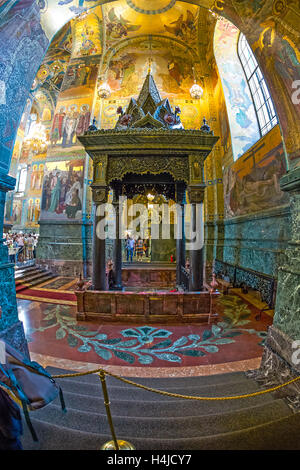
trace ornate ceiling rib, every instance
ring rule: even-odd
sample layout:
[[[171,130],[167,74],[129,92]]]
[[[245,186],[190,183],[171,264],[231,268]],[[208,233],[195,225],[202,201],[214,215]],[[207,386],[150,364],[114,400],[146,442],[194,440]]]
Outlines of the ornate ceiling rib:
[[[167,4],[163,7],[159,9],[145,9],[137,6],[136,4],[136,0],[126,0],[126,2],[130,8],[134,10],[139,13],[150,15],[154,15],[164,13],[168,11],[170,9],[175,5],[177,0],[169,0]]]

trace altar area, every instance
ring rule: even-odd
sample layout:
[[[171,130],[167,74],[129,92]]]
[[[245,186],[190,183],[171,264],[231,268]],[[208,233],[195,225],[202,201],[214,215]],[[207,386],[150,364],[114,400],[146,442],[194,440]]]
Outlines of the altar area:
[[[118,108],[119,118],[114,129],[105,130],[90,126],[88,131],[78,138],[93,161],[94,167],[92,189],[94,205],[92,275],[92,282],[88,285],[82,282],[77,291],[77,316],[79,320],[99,319],[112,321],[155,322],[211,322],[215,315],[215,301],[219,294],[214,287],[205,285],[203,276],[204,266],[203,255],[204,235],[203,204],[205,187],[204,174],[204,162],[218,140],[204,118],[201,130],[185,130],[180,120],[180,110],[177,106],[173,111],[167,98],[162,100],[150,70],[138,97],[132,98],[126,110]],[[134,232],[133,236],[137,240],[143,229],[141,220],[129,232],[123,218],[128,215],[127,200],[131,201],[132,215],[141,214],[145,205],[147,214],[152,214],[151,203],[159,202],[156,206],[161,218],[156,224],[152,219],[150,234],[154,248],[158,254],[163,247],[174,245],[173,262],[164,267],[151,262],[144,265],[137,263],[123,266],[122,252],[125,238]],[[111,260],[107,259],[106,242],[110,237],[113,244],[113,255]],[[107,265],[109,260],[113,286],[108,291],[107,278]],[[109,191],[113,191],[113,200],[107,205]],[[172,232],[171,236],[163,232],[167,227]],[[138,204],[132,206],[132,201],[138,197]],[[173,210],[173,217],[169,218],[169,209]]]

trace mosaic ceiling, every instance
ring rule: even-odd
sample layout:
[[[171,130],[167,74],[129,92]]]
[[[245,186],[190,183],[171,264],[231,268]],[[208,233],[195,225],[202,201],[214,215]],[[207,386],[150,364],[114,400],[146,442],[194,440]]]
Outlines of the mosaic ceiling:
[[[120,34],[123,36],[138,34],[168,34],[180,37],[184,40],[188,39],[183,32],[188,30],[193,26],[198,9],[198,7],[189,3],[173,0],[120,0],[111,2],[104,2],[103,9],[105,13],[105,20],[108,26],[111,39],[118,39]],[[50,38],[67,22],[76,16],[87,11],[91,11],[99,6],[99,1],[87,0],[39,0],[42,18],[42,25],[48,36]],[[57,14],[58,9],[62,14]]]

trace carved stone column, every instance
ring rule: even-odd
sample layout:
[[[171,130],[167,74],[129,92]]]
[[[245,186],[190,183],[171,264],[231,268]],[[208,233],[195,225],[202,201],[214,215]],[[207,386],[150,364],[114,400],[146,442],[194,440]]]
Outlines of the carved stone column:
[[[121,195],[121,189],[120,185],[114,185],[114,195],[113,204],[115,212],[115,234],[113,254],[114,268],[113,266],[115,277],[115,290],[122,290],[123,286],[122,285],[122,242],[120,230],[120,213],[119,198]]]
[[[106,186],[92,185],[93,197],[93,201],[95,204],[95,209],[93,229],[93,248],[92,271],[92,285],[93,289],[102,291],[107,290],[106,279],[106,270],[105,247],[104,221],[105,215],[104,206],[107,201],[107,190]]]
[[[280,183],[281,190],[289,192],[290,196],[291,226],[291,239],[285,252],[285,260],[278,270],[278,280],[274,320],[273,325],[269,327],[260,368],[255,371],[249,371],[248,375],[256,379],[265,386],[271,386],[286,382],[300,375],[300,166],[282,177]],[[295,410],[300,410],[300,382],[298,381],[280,390],[276,395],[286,398],[289,406]]]
[[[185,193],[186,185],[183,183],[176,183],[176,202],[180,207],[180,214],[178,214],[179,218],[177,227],[176,250],[176,282],[177,286],[182,286],[183,282],[182,268],[185,268],[186,257],[185,248],[185,210],[184,212],[185,204]]]

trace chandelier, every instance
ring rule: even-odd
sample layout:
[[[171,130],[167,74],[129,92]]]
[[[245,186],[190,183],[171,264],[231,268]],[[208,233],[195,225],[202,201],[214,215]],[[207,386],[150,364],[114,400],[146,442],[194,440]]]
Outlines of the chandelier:
[[[105,82],[98,86],[98,96],[103,99],[108,99],[110,97],[111,93],[111,89],[109,85]]]
[[[34,123],[30,128],[30,130],[28,134],[24,139],[24,143],[28,146],[33,154],[38,154],[46,152],[49,143],[47,135],[45,126],[43,124],[39,123]]]
[[[190,96],[194,99],[198,99],[202,98],[203,94],[203,89],[195,82],[193,86],[191,87],[190,92]]]
[[[194,68],[193,66],[194,83],[192,87],[190,89],[190,95],[192,99],[197,99],[197,100],[202,98],[204,92],[200,85],[198,85],[196,81]]]

